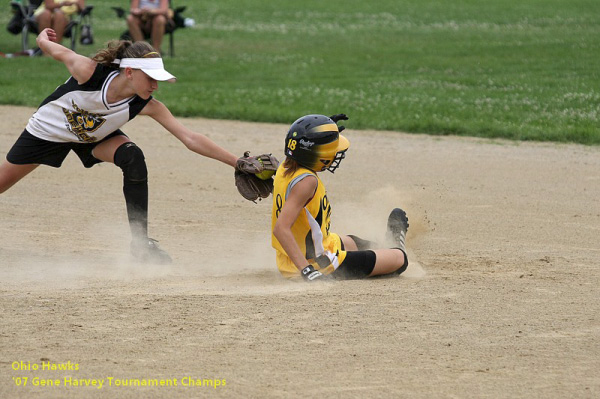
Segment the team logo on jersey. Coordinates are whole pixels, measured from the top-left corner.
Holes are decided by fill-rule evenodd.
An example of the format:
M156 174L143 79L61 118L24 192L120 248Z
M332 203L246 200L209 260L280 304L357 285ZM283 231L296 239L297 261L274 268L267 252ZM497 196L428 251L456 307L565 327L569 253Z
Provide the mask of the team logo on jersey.
M325 228L327 235L329 235L331 224L331 214L332 212L331 205L328 198L326 194L325 194L321 200L321 204L320 215L322 211L324 216L324 220L323 220L325 227Z
M105 114L101 114L91 113L80 108L72 100L73 111L63 108L62 109L67 119L68 123L67 127L69 131L77 136L80 141L87 142L95 142L98 138L88 135L99 129L106 121Z

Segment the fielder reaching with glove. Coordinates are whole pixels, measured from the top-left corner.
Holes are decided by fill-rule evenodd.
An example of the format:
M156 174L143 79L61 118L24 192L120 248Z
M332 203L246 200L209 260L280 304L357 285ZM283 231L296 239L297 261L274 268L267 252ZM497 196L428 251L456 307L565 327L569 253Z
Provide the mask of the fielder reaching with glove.
M269 197L273 190L273 177L279 165L278 160L270 154L263 154L256 157L250 157L247 151L242 158L238 159L235 174L235 184L240 194L246 199L256 203L257 198L259 200ZM263 170L255 174L254 170Z
M147 171L144 155L141 149L120 130L124 124L138 115L147 115L154 119L192 151L222 162L235 168L238 174L251 176L265 172L265 167L258 157L245 156L240 159L201 134L191 131L174 118L166 106L152 97L153 92L158 89L158 81L174 81L175 77L165 70L159 53L146 42L113 41L91 59L78 54L56 42L56 33L51 29L45 29L38 35L37 44L45 53L64 64L72 76L43 101L8 154L7 159L0 167L0 194L5 191L42 164L58 168L70 151L74 151L87 169L100 161L113 163L123 170L123 190L129 222L132 234L131 253L136 260L153 263L171 263L170 256L148 237L148 194ZM263 161L270 169L277 162L267 155ZM263 189L261 196L267 195Z
M308 281L318 280L328 276L338 279L357 279L373 276L404 272L408 265L405 246L406 235L409 224L406 214L400 207L393 210L388 219L388 235L396 247L388 249L375 249L378 244L350 235L341 236L330 231L332 208L322 181L318 178L318 173L327 170L333 173L338 167L349 147L349 141L339 133L345 128L337 125L337 121L349 119L343 113L329 117L318 115L309 115L301 117L292 124L285 139L285 160L278 168L274 181L272 217L272 245L275 249L278 268L285 278L301 276Z

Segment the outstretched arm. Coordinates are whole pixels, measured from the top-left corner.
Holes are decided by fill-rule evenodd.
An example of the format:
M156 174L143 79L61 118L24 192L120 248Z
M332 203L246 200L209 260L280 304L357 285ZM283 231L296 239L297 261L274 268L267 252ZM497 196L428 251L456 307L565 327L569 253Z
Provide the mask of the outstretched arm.
M201 155L218 160L235 168L238 157L218 145L204 135L192 131L179 122L171 113L166 106L156 99L152 99L143 109L140 115L147 115L153 118L178 139L189 149Z
M54 30L50 28L46 28L38 36L36 40L38 46L44 53L65 64L71 75L77 80L80 85L88 81L94 73L97 63L89 58L78 54L56 42L56 34Z

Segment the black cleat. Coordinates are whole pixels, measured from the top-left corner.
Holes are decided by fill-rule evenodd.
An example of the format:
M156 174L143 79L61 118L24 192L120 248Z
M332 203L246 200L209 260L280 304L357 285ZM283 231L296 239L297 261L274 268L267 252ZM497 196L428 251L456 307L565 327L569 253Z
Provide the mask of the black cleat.
M407 216L405 211L399 208L393 209L388 218L387 227L387 234L390 240L392 240L394 244L405 252L406 250L406 236L409 225Z
M140 262L155 264L169 264L173 262L167 252L163 250L158 246L157 241L151 238L133 240L131 244L131 254L134 259Z

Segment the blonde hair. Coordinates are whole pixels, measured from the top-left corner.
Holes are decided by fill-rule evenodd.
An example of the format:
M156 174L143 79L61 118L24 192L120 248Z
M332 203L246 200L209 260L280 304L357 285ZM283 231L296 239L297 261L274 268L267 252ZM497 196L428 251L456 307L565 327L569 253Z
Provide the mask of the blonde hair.
M148 43L143 41L134 42L123 40L115 40L108 42L106 47L98 51L91 59L106 66L111 66L118 70L118 65L113 63L114 59L133 58L161 58L160 54Z

